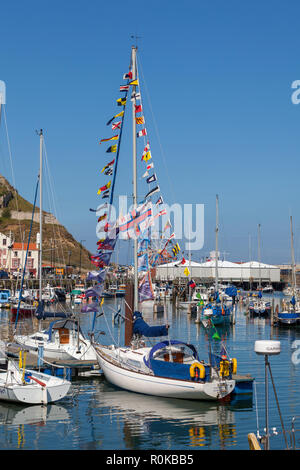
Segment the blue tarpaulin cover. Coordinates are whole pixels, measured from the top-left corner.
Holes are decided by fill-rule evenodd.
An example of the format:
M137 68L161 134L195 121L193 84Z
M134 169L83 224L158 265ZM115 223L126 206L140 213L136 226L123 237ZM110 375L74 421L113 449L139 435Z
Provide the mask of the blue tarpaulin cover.
M160 349L175 345L182 346L186 346L191 349L194 359L200 361L196 350L194 346L190 344L184 343L180 341L174 340L168 340L157 344L152 348L149 354L148 360L144 360L145 364L153 370L154 375L164 377L181 379L182 380L190 380L190 364L186 364L174 362L171 362L153 359L153 354ZM207 374L210 372L207 370Z
M143 320L141 312L135 311L133 315L134 321L133 330L133 334L138 334L142 335L146 337L150 337L167 336L168 334L168 330L166 326L167 325L150 326Z

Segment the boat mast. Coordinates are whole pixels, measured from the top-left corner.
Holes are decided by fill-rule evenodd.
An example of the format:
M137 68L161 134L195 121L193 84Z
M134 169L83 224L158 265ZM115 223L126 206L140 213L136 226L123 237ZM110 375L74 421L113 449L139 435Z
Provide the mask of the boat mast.
M292 220L292 216L290 216L290 222L291 240L291 246L292 264L292 276L293 290L293 294L295 297L296 289L296 283L295 264L295 259L294 250L293 231Z
M136 100L135 95L136 87L134 84L132 87L132 111L133 145L133 207L135 211L137 207L137 177L136 140L136 129L135 110ZM138 258L137 254L138 250L138 240L136 235L134 238L134 311L138 310ZM132 80L136 80L136 54L137 48L136 46L132 46L131 62Z
M215 228L216 234L216 244L215 263L215 291L218 292L218 240L219 222L219 214L218 199L218 195L216 195L216 230Z
M260 245L260 229L261 225L259 223L258 225L258 253L259 269L259 289L261 289L261 262Z
M39 258L39 300L41 303L42 299L42 201L42 184L43 162L43 131L41 128L38 134L40 137L40 162L39 181L40 189L39 187L40 211L39 216L40 230L40 237Z

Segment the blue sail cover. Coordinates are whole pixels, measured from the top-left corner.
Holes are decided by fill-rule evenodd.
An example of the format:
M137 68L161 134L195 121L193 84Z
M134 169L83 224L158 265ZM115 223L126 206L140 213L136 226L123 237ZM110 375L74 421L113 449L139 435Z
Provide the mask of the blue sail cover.
M230 286L226 288L225 291L226 294L232 297L237 295L237 288L234 286Z
M135 311L133 315L134 320L133 329L133 334L138 334L142 335L146 337L153 337L164 336L168 335L168 330L166 326L165 325L151 326L150 326L143 320L141 312Z

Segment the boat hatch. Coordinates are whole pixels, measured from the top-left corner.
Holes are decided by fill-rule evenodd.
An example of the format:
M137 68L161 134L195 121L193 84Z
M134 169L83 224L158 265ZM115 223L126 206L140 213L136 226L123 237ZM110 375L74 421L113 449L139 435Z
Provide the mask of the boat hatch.
M59 340L61 344L68 344L69 342L69 329L65 328L60 328L58 329L59 335Z
M173 362L183 363L184 353L181 351L172 351L170 355L170 353L165 353L164 356L163 355L165 361L169 361L171 360Z

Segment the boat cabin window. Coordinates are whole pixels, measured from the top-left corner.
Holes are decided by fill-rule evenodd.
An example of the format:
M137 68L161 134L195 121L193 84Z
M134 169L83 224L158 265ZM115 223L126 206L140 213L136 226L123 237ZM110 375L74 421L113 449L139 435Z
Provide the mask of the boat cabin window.
M40 336L33 336L32 339L38 341L44 341L44 338Z
M136 361L131 359L127 359L126 362L129 365L131 365L135 367L140 368L140 364L141 365L139 361Z

